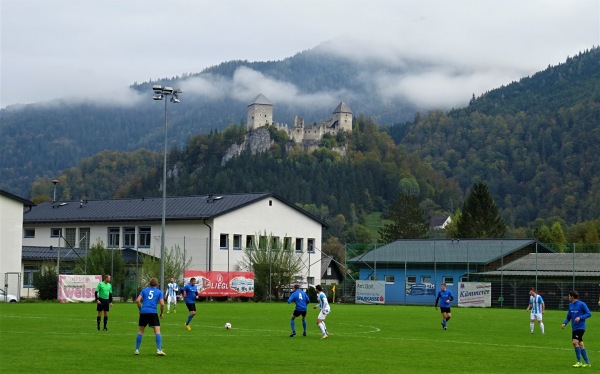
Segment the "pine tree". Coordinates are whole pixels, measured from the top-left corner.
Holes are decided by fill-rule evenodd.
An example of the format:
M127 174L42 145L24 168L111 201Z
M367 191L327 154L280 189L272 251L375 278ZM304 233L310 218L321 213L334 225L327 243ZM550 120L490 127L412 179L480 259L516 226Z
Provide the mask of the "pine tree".
M429 227L429 223L425 211L420 208L418 199L416 195L401 193L399 198L394 204L388 214L389 218L392 222L379 229L379 233L383 242L388 243L401 239L416 239L426 237Z
M500 215L498 208L494 200L489 191L487 184L483 182L477 182L471 189L462 209L462 215L457 225L459 238L502 238L505 234L507 230L506 224Z

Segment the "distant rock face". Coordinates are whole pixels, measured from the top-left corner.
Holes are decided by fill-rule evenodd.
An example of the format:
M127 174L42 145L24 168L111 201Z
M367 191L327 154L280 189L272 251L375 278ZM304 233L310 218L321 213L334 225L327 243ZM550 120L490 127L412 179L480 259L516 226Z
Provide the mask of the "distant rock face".
M261 153L267 151L273 143L267 128L262 127L248 133L245 138L244 142L240 144L234 144L228 149L221 162L221 166L223 166L231 159L240 155L246 150L249 150L251 154Z

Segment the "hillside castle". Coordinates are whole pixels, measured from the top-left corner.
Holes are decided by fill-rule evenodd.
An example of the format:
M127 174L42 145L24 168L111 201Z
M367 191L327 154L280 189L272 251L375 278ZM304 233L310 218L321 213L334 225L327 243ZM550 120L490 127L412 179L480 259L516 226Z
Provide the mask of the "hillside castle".
M294 118L294 124L291 128L286 124L282 124L273 122L273 105L264 95L260 94L248 105L247 118L247 126L249 131L255 130L264 126L274 126L281 130L285 131L292 140L297 143L320 141L325 134L330 134L335 135L340 131L352 132L352 112L346 103L342 102L337 106L333 112L333 118L328 120L322 121L309 127L305 127L304 120L297 115Z

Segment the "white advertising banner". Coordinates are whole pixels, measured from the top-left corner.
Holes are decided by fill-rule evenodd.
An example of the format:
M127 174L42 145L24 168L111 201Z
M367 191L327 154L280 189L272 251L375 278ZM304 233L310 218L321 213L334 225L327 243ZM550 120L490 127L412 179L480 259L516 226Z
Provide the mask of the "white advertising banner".
M491 283L471 282L461 282L459 284L458 307L491 307Z
M358 304L385 304L385 281L371 281L365 280L361 281L359 279L356 283L356 293L355 302Z
M61 302L91 302L95 300L95 291L97 286L102 280L102 275L59 275L58 290L58 300Z

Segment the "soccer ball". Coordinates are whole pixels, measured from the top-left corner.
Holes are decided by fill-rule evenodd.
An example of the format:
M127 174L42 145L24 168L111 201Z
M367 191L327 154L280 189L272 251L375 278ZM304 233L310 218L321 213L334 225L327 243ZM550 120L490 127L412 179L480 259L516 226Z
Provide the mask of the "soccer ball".
M227 329L231 329L231 327L232 327L230 323L225 323L225 328Z

